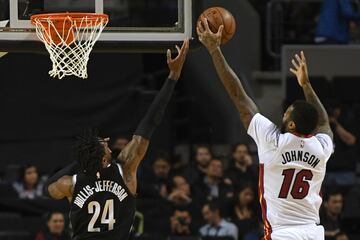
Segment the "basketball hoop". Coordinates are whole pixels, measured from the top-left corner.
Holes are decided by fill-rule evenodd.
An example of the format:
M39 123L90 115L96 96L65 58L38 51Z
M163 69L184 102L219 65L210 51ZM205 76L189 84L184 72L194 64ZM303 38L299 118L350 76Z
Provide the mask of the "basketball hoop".
M53 14L39 14L31 16L31 22L36 28L36 33L39 39L44 43L47 50L49 52L53 67L49 74L52 77L61 79L66 76L73 75L85 79L88 77L87 72L87 65L89 58L89 56L97 40L99 39L100 35L106 26L109 20L108 16L106 14L84 13L57 13Z

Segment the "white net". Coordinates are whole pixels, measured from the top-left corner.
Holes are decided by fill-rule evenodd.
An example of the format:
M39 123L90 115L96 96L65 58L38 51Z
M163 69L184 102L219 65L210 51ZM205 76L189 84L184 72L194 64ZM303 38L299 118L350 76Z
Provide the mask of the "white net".
M90 54L95 44L108 22L108 18L103 16L96 17L89 15L90 16L77 17L65 16L61 19L49 16L44 18L45 17L34 18L34 23L36 27L36 33L40 40L44 43L52 61L52 70L48 72L51 77L62 79L66 76L74 75L80 78L86 79L88 77L87 70L87 66Z

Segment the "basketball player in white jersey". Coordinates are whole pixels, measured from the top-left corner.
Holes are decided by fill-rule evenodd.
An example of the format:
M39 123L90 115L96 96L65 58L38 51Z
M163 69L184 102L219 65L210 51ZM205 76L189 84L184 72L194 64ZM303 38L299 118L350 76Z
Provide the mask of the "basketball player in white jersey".
M290 69L296 76L304 92L306 101L297 101L288 108L283 117L283 127L279 128L264 116L260 114L257 107L253 101L246 93L239 79L227 63L220 49L220 45L223 27L219 29L218 33L212 33L208 26L207 20L203 19L198 25L197 29L200 41L206 46L212 58L219 76L228 93L240 114L240 118L249 135L253 138L257 145L260 162L259 187L259 193L265 230L263 240L324 240L324 228L319 225L319 210L322 200L319 194L326 169L326 164L333 151L333 134L330 127L327 113L313 89L309 80L305 56L303 52L292 61L295 69Z

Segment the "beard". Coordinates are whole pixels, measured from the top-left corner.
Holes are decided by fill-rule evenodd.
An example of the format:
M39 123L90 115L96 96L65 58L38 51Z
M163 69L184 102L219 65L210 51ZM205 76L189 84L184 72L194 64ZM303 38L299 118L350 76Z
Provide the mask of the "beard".
M246 162L244 157L240 157L242 158L236 160L236 162L237 164L242 166L247 164L246 163Z
M160 173L156 175L156 176L158 180L159 181L163 181L167 180L168 176L168 174L164 173Z
M207 168L209 164L209 161L199 161L197 162L199 166L203 168Z

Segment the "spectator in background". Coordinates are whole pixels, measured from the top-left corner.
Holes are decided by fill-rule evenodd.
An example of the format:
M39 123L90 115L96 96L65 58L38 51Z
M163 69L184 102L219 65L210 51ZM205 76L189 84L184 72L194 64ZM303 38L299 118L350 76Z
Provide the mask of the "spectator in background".
M356 144L357 140L356 136L352 133L344 128L339 121L344 120L345 119L341 119L341 118L343 114L343 109L341 105L339 104L337 104L331 111L329 119L331 124L333 124L334 132L337 133L338 136L343 143L348 146L353 146Z
M112 155L113 159L118 159L118 156L120 153L125 147L129 142L129 139L127 137L123 136L118 136L115 140L113 144L111 149L112 151Z
M242 240L257 240L262 239L262 236L264 236L264 225L261 218L259 218L258 221L257 228L250 232L245 235Z
M223 174L224 170L222 161L216 159L212 159L207 167L206 174L203 179L200 180L196 185L197 188L196 191L200 198L200 201L211 201L215 199L219 200L226 208L226 204L232 199L233 195L233 186L224 179Z
M205 204L202 209L203 218L207 223L207 224L200 228L200 233L201 237L230 237L236 240L238 239L238 229L233 223L229 222L222 218L220 208L220 206L214 202L210 202L210 203Z
M239 233L239 239L243 239L247 234L255 231L258 229L259 215L258 213L257 202L255 199L255 191L252 185L248 184L243 186L236 195L236 200L232 218L232 222L237 226Z
M348 44L350 37L350 32L349 30L351 21L360 21L360 12L355 12L352 5L351 0L324 0L318 23L316 34L315 42L321 44Z
M171 235L174 236L188 236L194 234L194 232L191 225L192 223L192 217L189 211L185 209L177 209L172 213L174 214L170 217L170 221Z
M255 183L257 182L257 176L255 172L252 168L253 164L253 161L249 153L248 146L245 144L239 144L234 147L232 156L233 160L230 167L227 172L227 177L229 177L234 186L239 187L243 184L250 183L248 182Z
M45 231L42 231L36 234L35 240L70 240L70 239L69 235L65 232L65 221L64 216L62 213L58 212L53 212L47 215L47 227Z
M201 209L202 205L201 201L201 197L199 197L197 191L193 191L190 185L184 177L179 175L177 175L172 178L171 188L171 192L168 196L168 200L171 204L177 208L181 207L191 212L193 221L193 227L198 227L198 224L201 223L202 216L201 215Z
M172 178L172 186L170 194L168 196L168 200L172 202L173 204L178 205L188 205L192 203L191 189L189 184L186 179L183 176L177 175Z
M196 147L195 154L195 162L192 163L185 169L183 174L189 182L191 184L193 184L199 181L199 179L203 179L204 176L207 170L207 167L212 158L212 154L209 147L204 145L200 145Z
M346 172L353 172L356 167L357 157L357 149L356 145L357 141L356 130L357 125L356 120L352 117L351 112L346 112L343 107L339 104L334 104L329 110L329 119L334 136L335 151L333 155L330 159L327 168L327 170L338 173L341 172L345 173L340 176L337 174L329 174L327 177L327 183L330 179L330 184L334 184L331 181L333 175L333 182L340 184L342 181L345 184L349 184L353 183L351 176L346 175Z
M17 193L19 198L24 199L33 199L44 196L43 195L43 188L44 184L42 180L40 179L37 168L36 166L29 164L21 169L19 182L13 182L13 187Z
M349 238L346 233L342 232L339 232L337 235L336 233L335 240L349 240Z
M158 157L154 162L152 168L152 172L148 178L143 183L141 190L141 192L144 197L161 198L167 198L168 194L168 187L170 184L170 174L171 166L170 162L166 159L162 157Z
M340 219L342 211L343 205L343 198L342 193L335 189L332 190L325 195L324 208L322 212L320 214L321 224L324 227L326 240L335 240L335 236L340 232L340 228L341 224Z

